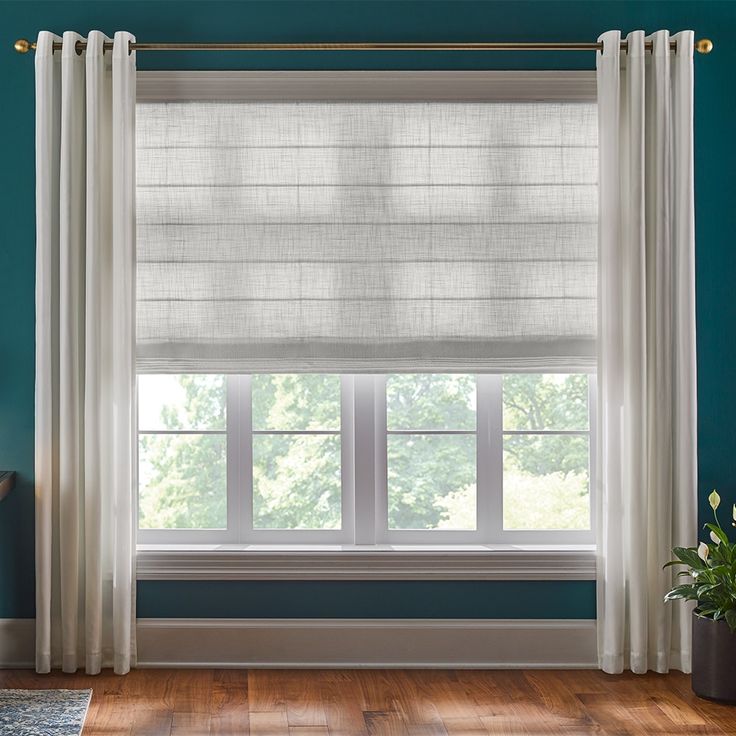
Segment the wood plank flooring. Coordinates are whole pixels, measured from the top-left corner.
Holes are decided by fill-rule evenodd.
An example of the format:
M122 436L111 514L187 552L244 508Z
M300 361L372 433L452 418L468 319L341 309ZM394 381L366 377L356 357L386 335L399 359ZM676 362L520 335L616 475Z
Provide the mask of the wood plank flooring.
M701 700L692 694L688 677L679 673L611 676L595 671L363 670L146 670L119 677L108 671L96 677L58 674L37 675L29 671L0 671L0 688L93 688L93 696L83 736L360 736L539 736L600 734L605 735L736 735L736 708Z

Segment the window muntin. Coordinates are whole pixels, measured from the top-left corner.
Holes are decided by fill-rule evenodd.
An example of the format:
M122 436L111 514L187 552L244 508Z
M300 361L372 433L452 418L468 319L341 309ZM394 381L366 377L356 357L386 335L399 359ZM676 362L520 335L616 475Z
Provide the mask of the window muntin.
M139 375L139 542L144 543L249 542L269 544L356 543L592 543L590 519L594 436L594 378L585 374L514 374L500 375L404 374L354 377L323 374L230 376L184 374L179 376Z

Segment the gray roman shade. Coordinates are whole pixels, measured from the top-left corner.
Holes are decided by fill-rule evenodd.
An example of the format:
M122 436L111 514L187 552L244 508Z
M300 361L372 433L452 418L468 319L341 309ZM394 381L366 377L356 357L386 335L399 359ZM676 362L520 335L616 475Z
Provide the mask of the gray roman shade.
M373 372L410 370L475 371L578 368L594 365L596 329L597 173L597 112L594 102L539 101L469 102L222 102L139 102L137 109L137 356L139 371L278 371Z

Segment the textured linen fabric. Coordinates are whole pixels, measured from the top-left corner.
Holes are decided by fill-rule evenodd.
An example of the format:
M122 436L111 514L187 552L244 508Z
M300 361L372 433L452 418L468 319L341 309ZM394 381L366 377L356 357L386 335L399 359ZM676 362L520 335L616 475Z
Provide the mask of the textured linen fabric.
M672 571L661 568L671 557L672 546L692 546L696 540L696 411L693 156L693 32L675 34L677 52L670 52L670 33L662 30L646 38L640 30L628 35L628 53L620 52L620 32L612 31L600 36L604 46L597 59L600 130L600 231L598 433L599 440L598 599L599 656L601 669L616 674L629 666L634 672L690 670L690 607L662 602L673 581ZM653 52L645 51L646 40L653 41Z
M103 52L104 36L96 30L89 35L86 53L76 54L75 43L82 38L74 32L63 33L63 50L53 52L53 43L61 39L48 32L39 33L36 57L36 174L37 189L36 310L36 669L44 673L57 666L70 673L83 665L88 673L99 673L101 666L113 666L117 673L127 672L134 660L134 530L133 525L135 400L134 335L135 296L134 209L134 177L135 53L128 54L129 33L116 32L113 51Z
M595 103L527 102L450 103L324 102L195 102L139 103L137 123L137 362L141 371L294 371L371 372L401 370L492 370L588 368L596 363L597 142Z

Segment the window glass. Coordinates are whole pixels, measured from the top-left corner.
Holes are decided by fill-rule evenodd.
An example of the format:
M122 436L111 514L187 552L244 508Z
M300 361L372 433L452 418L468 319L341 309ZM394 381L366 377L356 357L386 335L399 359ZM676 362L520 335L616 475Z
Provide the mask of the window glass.
M388 436L389 528L410 530L451 529L471 530L476 528L476 435L434 435L402 434Z
M227 525L226 440L225 434L141 434L139 438L139 527L143 529L225 529Z
M138 426L140 432L163 430L226 430L226 379L224 375L206 374L140 374L138 378Z
M521 373L503 375L503 420L504 430L587 430L589 426L588 413L588 376L584 374L534 374Z
M512 374L503 377L503 406L504 426L503 449L503 528L509 530L590 530L590 489L589 466L590 441L588 427L588 376L583 374Z
M221 375L195 374L139 375L138 381L139 443L138 467L139 485L139 527L143 529L223 529L227 527L226 394L226 378Z
M387 425L389 429L429 429L476 430L476 392L475 377L471 375L437 374L399 374L387 376L386 389L387 413Z
M253 436L253 522L256 529L339 529L341 525L341 450L340 435L314 435L300 434L280 435L267 434Z
M340 376L325 374L257 374L252 377L253 430L329 430L340 431Z
M252 504L254 529L339 529L341 525L341 464L340 377L336 375L298 374L261 374L252 376L253 438L253 495Z
M468 375L415 374L388 375L386 382L387 422L388 433L387 446L388 519L389 530L420 530L443 529L472 530L476 528L476 377Z

